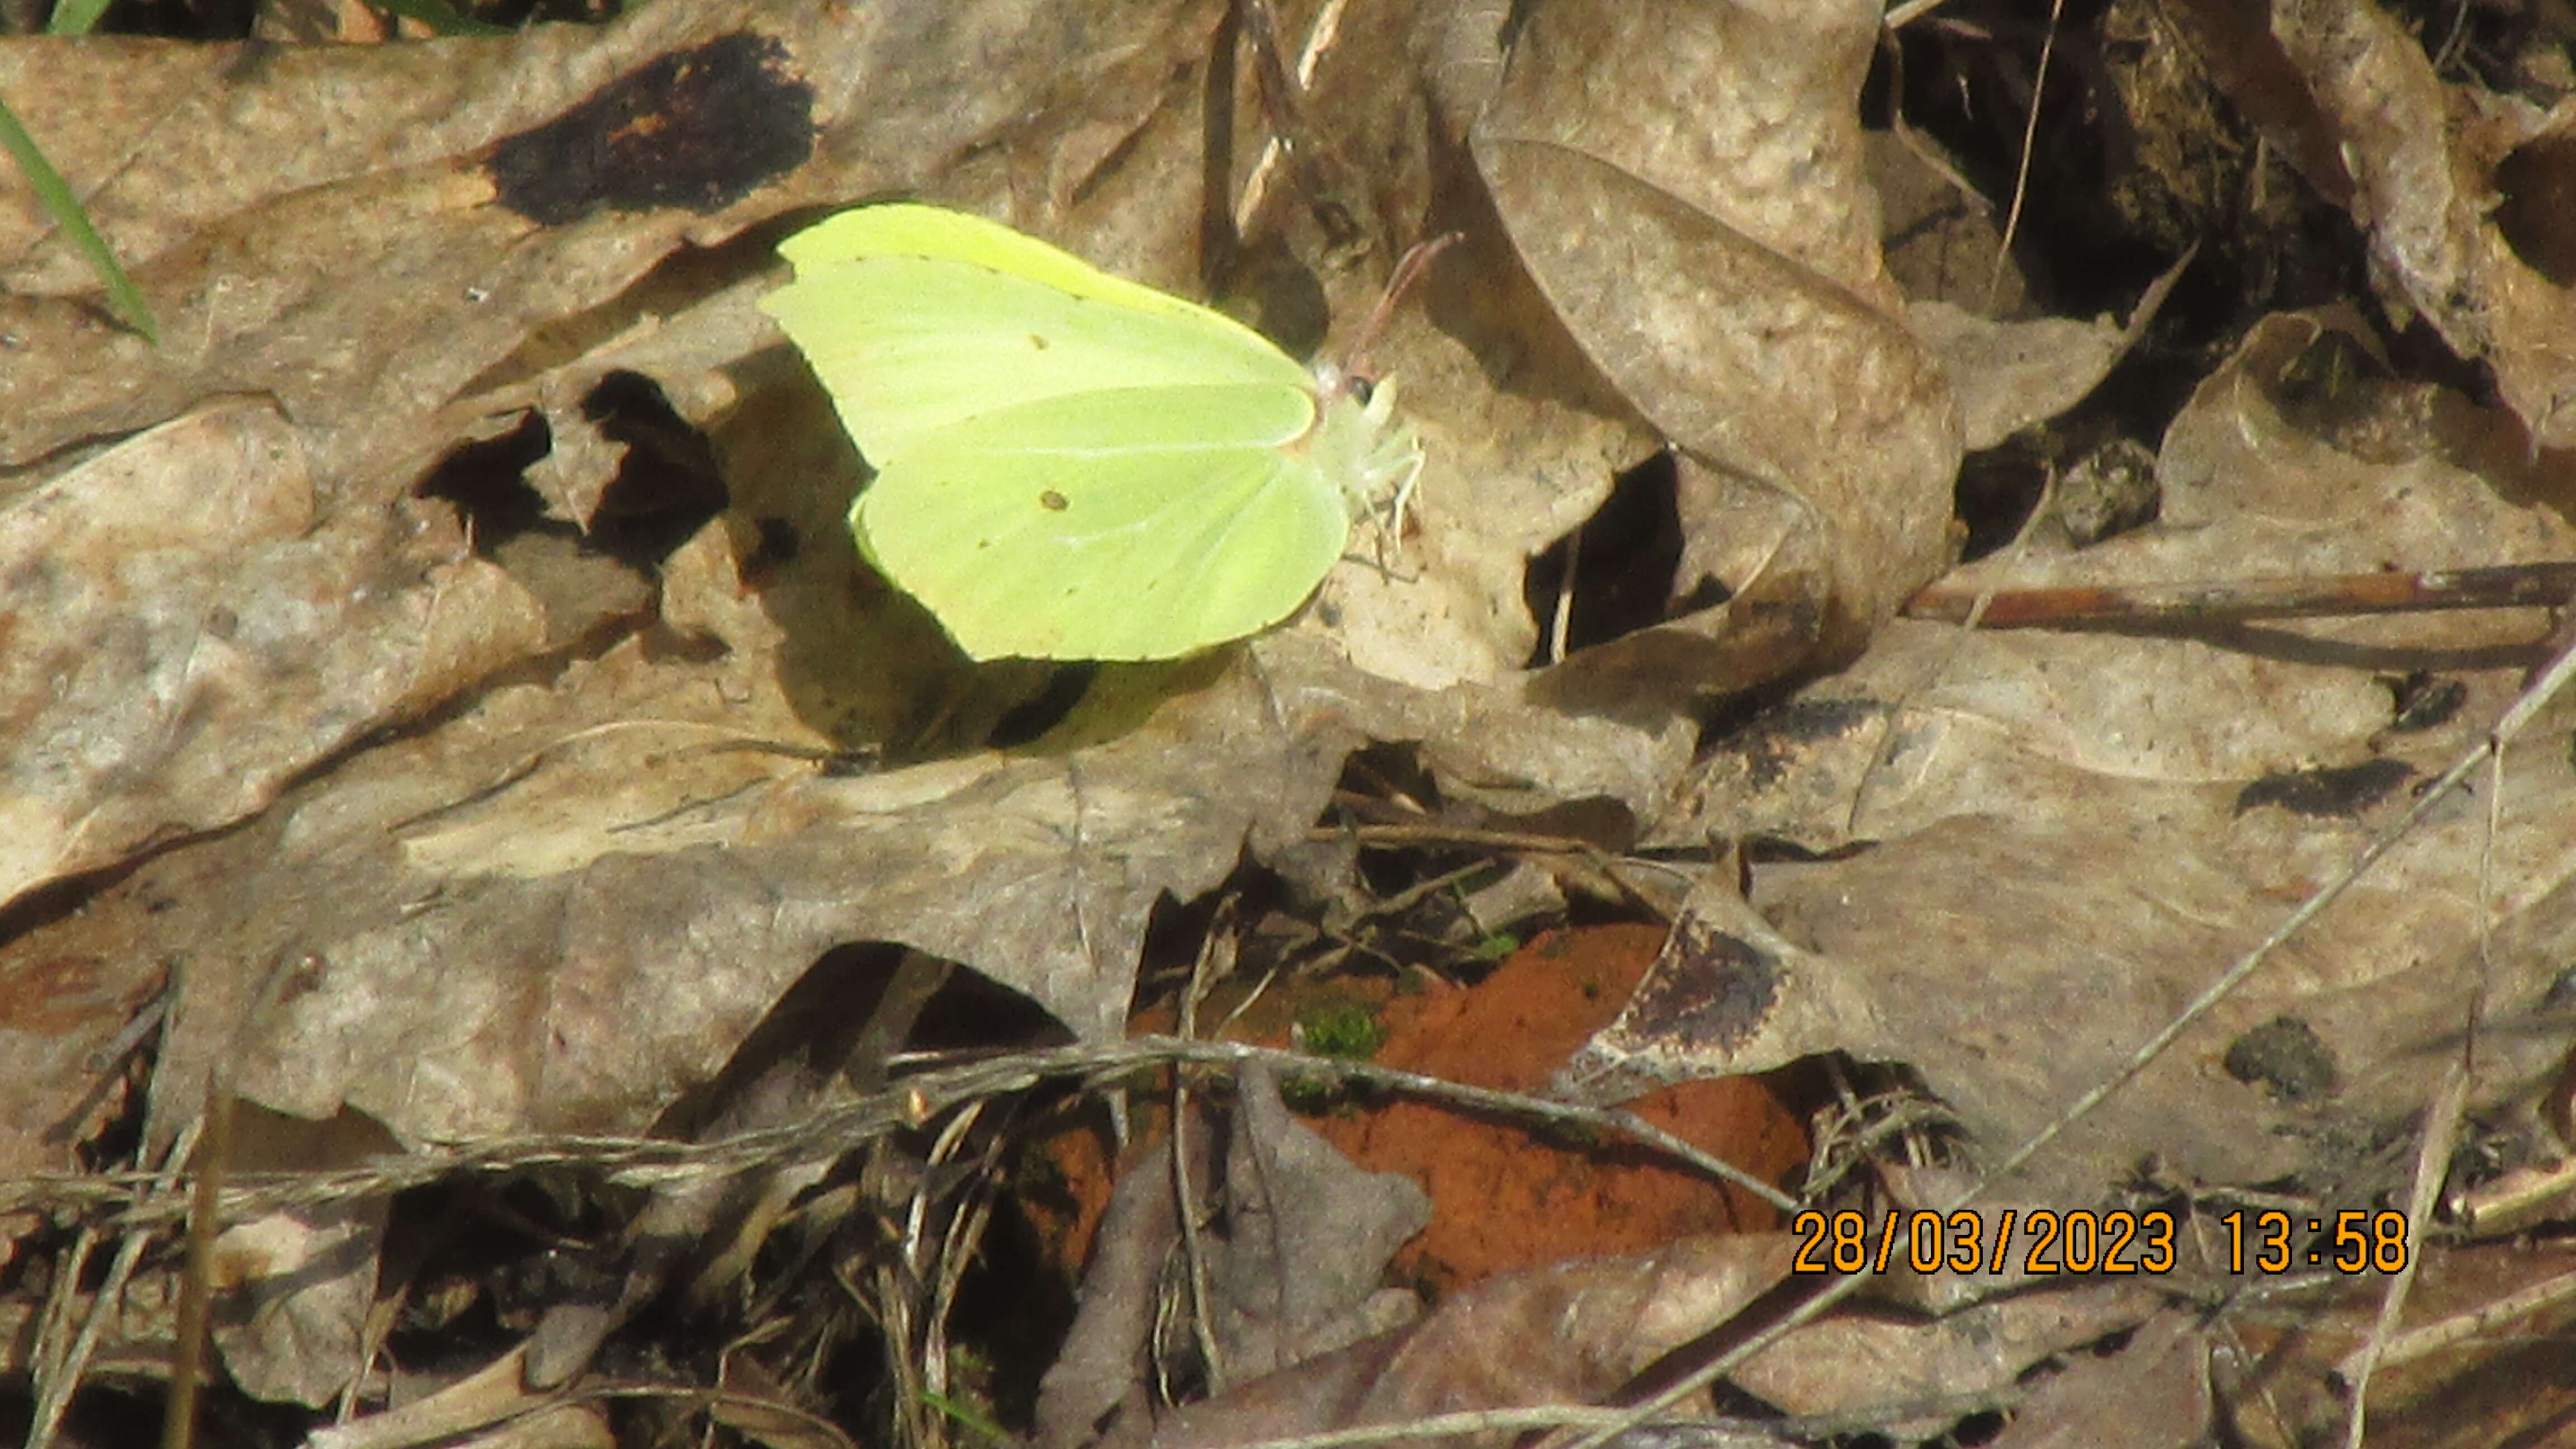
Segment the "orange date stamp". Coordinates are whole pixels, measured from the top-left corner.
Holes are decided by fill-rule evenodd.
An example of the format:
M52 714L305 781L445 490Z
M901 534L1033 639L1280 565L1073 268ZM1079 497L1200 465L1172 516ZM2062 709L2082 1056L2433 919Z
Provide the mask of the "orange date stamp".
M2171 1211L1963 1208L1944 1213L1921 1210L1891 1212L1877 1217L1854 1211L1797 1213L1789 1226L1799 1242L1790 1271L1813 1275L1894 1272L2030 1275L2164 1275L2176 1269L2178 1220ZM2282 1274L2300 1270L2394 1274L2407 1266L2413 1239L2405 1214L2389 1210L2320 1212L2296 1217L2278 1210L2250 1213L2239 1209L2211 1219L2225 1234L2213 1247L2232 1273Z

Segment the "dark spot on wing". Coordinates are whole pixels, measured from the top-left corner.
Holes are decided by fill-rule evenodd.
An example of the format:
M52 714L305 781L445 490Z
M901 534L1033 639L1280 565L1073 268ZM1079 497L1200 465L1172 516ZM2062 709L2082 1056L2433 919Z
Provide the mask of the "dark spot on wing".
M1069 503L1065 496L1055 490L1047 489L1040 492L1038 500L1042 508L1050 512L1062 513L1068 509Z

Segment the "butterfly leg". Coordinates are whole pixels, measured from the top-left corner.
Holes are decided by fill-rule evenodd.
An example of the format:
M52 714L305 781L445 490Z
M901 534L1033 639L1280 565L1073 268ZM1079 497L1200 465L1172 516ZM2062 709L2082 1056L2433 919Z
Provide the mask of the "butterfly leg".
M1371 511L1377 518L1376 566L1381 574L1391 578L1407 578L1395 570L1391 558L1401 552L1425 459L1418 449L1410 449L1396 467L1394 486Z

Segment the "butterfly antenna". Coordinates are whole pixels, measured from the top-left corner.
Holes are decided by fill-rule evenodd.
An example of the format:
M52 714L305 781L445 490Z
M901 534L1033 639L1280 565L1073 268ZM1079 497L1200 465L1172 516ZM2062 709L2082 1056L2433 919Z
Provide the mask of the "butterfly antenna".
M1374 377L1375 370L1369 361L1370 351L1385 333L1400 302L1417 283L1433 259L1451 246L1463 240L1463 232L1449 232L1413 245L1400 259L1386 288L1360 330L1351 357L1349 371L1358 377Z

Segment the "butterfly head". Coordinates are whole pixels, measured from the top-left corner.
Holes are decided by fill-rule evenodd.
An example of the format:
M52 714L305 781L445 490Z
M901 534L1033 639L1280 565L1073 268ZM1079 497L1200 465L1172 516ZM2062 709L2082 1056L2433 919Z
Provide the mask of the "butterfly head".
M1384 509L1390 513L1398 534L1424 460L1420 444L1395 415L1396 386L1391 378L1369 378L1322 362L1315 366L1319 411L1310 447L1324 474L1340 483L1354 520Z

